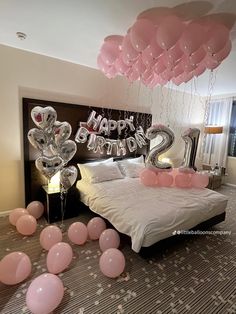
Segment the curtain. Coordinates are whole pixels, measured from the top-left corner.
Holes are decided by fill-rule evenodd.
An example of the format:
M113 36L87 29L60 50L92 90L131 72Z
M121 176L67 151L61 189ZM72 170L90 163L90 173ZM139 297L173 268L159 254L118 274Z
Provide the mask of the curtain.
M206 123L207 125L218 126L223 126L223 134L206 134L205 143L203 153L203 163L209 164L213 166L217 163L222 167L226 167L227 162L228 146L229 135L231 114L232 108L233 98L228 98L224 99L212 100L211 101L208 107L208 117Z

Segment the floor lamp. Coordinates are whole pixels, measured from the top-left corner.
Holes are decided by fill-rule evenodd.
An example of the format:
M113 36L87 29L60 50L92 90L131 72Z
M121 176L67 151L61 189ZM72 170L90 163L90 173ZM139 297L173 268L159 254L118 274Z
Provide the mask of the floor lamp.
M211 164L211 156L213 152L213 150L215 143L215 137L214 135L217 134L222 134L223 132L223 128L222 126L218 126L209 125L205 126L204 132L205 134L209 134L213 135L212 142L211 148L210 151L210 157L209 164Z

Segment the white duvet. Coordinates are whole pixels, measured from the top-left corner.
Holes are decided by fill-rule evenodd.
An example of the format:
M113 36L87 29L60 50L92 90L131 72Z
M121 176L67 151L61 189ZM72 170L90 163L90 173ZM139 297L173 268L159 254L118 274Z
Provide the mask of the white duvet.
M91 184L81 180L76 183L81 195L81 201L91 208L91 210L108 220L118 231L131 237L132 243L132 249L138 253L142 246L147 247L165 238L172 236L173 232L179 230L186 230L190 229L198 224L224 212L227 204L227 198L217 192L207 189L191 189L169 188L147 187L140 183L139 178L126 178L106 182Z

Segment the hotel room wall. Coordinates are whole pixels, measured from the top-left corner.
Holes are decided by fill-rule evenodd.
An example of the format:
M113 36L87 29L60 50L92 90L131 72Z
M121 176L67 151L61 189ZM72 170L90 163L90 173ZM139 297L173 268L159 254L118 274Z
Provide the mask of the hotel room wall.
M92 105L103 107L109 107L117 109L141 111L150 113L152 104L153 112L158 117L157 109L160 103L160 96L168 91L156 89L152 92L138 83L131 86L124 78L120 77L113 80L109 80L98 70L21 50L1 45L0 46L0 57L2 61L0 76L0 107L1 111L0 118L0 171L1 175L0 186L0 213L14 208L24 206L24 183L23 160L22 127L22 97L34 98L78 104ZM174 120L179 127L183 121L182 116L180 113L182 109L178 110L178 106L182 106L183 94L180 93L171 100L166 96L169 108L176 108L179 113L179 121ZM202 120L192 116L192 123L197 124ZM194 110L202 105L194 103ZM186 121L186 126L190 126L189 121ZM187 109L187 100L185 99L185 104ZM190 97L185 94L184 97Z

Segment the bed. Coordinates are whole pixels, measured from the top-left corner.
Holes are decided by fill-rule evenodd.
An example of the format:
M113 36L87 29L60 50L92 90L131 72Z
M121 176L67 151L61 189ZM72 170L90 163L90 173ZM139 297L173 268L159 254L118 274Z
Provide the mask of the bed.
M90 208L94 212L107 220L120 232L127 235L131 238L132 248L135 252L139 252L142 247L149 247L155 243L172 236L176 231L183 230L189 230L201 223L224 214L227 203L227 198L219 193L208 189L190 189L155 187L147 187L143 185L138 177L125 177L101 182L89 182L86 178L78 181L76 186L79 190L82 202Z

